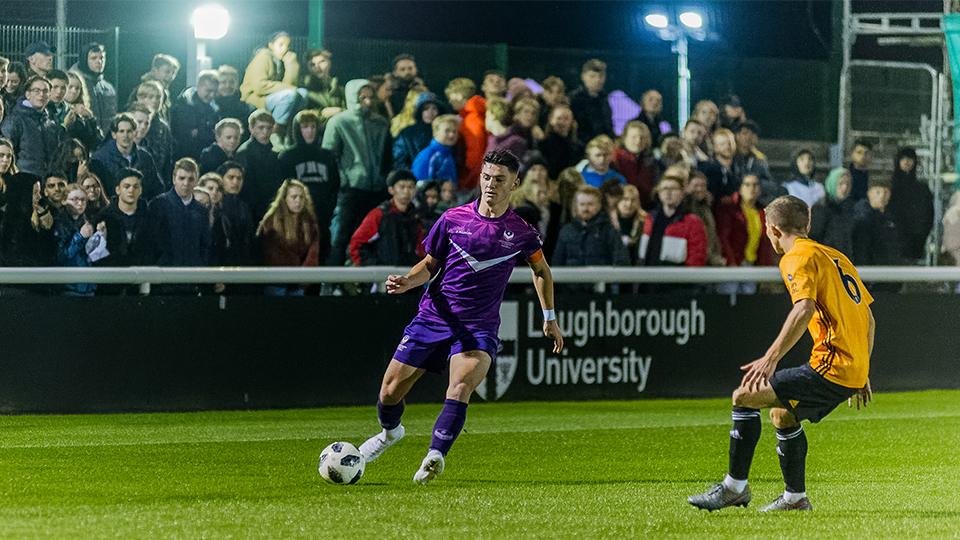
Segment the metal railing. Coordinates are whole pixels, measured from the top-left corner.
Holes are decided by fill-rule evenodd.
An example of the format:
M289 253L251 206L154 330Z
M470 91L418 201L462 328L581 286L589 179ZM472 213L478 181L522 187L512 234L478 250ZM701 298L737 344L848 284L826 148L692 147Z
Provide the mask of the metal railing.
M194 268L174 267L89 268L0 268L0 284L38 284L95 283L139 285L142 294L149 294L151 284L203 284L226 283L269 284L280 283L375 283L385 281L389 275L406 273L410 268L380 266L359 268L243 267ZM565 267L551 269L555 283L716 283L732 281L782 282L782 277L777 267L682 268L589 267ZM863 267L858 269L862 280L874 282L915 282L960 281L960 267ZM510 279L510 283L532 283L532 274L528 268L516 268Z

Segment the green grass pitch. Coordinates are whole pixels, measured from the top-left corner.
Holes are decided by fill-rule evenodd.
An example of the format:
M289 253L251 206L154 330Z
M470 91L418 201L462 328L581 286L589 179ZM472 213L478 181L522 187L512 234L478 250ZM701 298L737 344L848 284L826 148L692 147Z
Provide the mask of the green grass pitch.
M726 469L730 408L728 400L471 404L465 430L447 459L447 470L429 486L416 486L410 481L429 445L429 435L440 405L407 406L407 437L367 468L364 478L354 486L326 485L316 472L318 450L337 439L359 444L378 428L373 407L282 411L86 416L0 416L0 538L246 539L549 538L807 538L959 538L960 530L960 390L902 394L879 394L865 411L842 406L820 424L806 426L809 444L807 489L815 511L765 515L756 511L783 490L772 427L766 417L750 480L755 499L749 506L710 513L691 508L684 499L721 479Z

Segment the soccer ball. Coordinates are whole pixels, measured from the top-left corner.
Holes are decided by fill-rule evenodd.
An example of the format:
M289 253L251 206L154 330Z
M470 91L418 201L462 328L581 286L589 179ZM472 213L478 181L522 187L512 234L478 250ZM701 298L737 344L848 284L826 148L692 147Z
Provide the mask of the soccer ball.
M347 442L334 442L322 450L319 457L319 464L318 469L321 476L330 483L337 484L354 484L362 477L365 467L365 459L358 449L353 445Z

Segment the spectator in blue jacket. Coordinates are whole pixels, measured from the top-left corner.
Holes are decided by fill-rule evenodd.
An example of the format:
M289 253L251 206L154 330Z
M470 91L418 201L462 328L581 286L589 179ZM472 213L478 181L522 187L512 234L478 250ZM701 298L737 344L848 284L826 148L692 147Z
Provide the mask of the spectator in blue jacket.
M136 122L129 114L124 113L116 116L110 123L110 131L113 138L106 141L97 151L92 154L89 166L91 172L97 175L102 181L105 193L113 193L119 182L119 172L125 169L132 168L141 172L143 176L142 184L144 195L148 200L163 192L163 185L158 174L154 159L150 153L139 147L134 141L137 128Z
M410 170L417 155L429 145L432 139L432 125L443 106L440 100L432 93L421 93L417 99L414 114L415 124L400 131L393 144L393 170Z
M64 211L57 216L54 226L54 232L57 242L56 260L59 266L70 267L90 267L92 264L86 248L88 241L93 235L95 231L93 225L87 221L85 214L87 202L87 194L79 184L71 184L67 189L67 196L64 206ZM68 283L58 287L64 295L73 296L92 296L96 288L96 283Z
M433 138L429 145L417 155L413 162L412 172L418 180L457 180L456 164L453 155L453 149L457 140L460 124L459 118L454 115L442 115L434 120L432 125L433 131Z
M157 262L158 266L204 266L209 264L209 254L211 233L209 219L209 211L193 198L193 189L197 186L199 166L192 158L182 158L174 165L173 188L153 199L148 207L154 221L153 230L156 238Z

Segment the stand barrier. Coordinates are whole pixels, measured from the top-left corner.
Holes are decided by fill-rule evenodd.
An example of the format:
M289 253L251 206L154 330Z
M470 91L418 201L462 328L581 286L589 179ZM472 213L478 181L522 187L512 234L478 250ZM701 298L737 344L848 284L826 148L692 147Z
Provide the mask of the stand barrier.
M238 296L125 296L81 298L46 296L0 296L2 354L0 360L0 413L73 413L291 408L374 404L384 368L417 308L419 292L398 296L383 295L288 297ZM687 292L665 294L557 293L558 321L566 336L567 350L555 355L543 334L540 308L529 282L529 270L518 271L501 310L501 351L497 364L477 393L489 401L727 397L741 378L739 366L760 356L772 342L791 306L787 294L722 295ZM878 330L870 375L876 392L960 388L960 338L953 325L960 308L960 295L927 293L876 293L873 308ZM8 283L67 282L160 283L373 281L402 269L375 268L338 270L110 269L1 269L0 280ZM960 280L958 269L863 268L861 275L868 281ZM661 276L632 269L556 269L556 281L604 280L623 283L656 280ZM673 280L702 283L736 278L775 282L781 278L775 269L671 271ZM445 377L427 374L410 395L410 402L438 402L443 396ZM812 343L806 336L781 363L781 367L805 362Z

